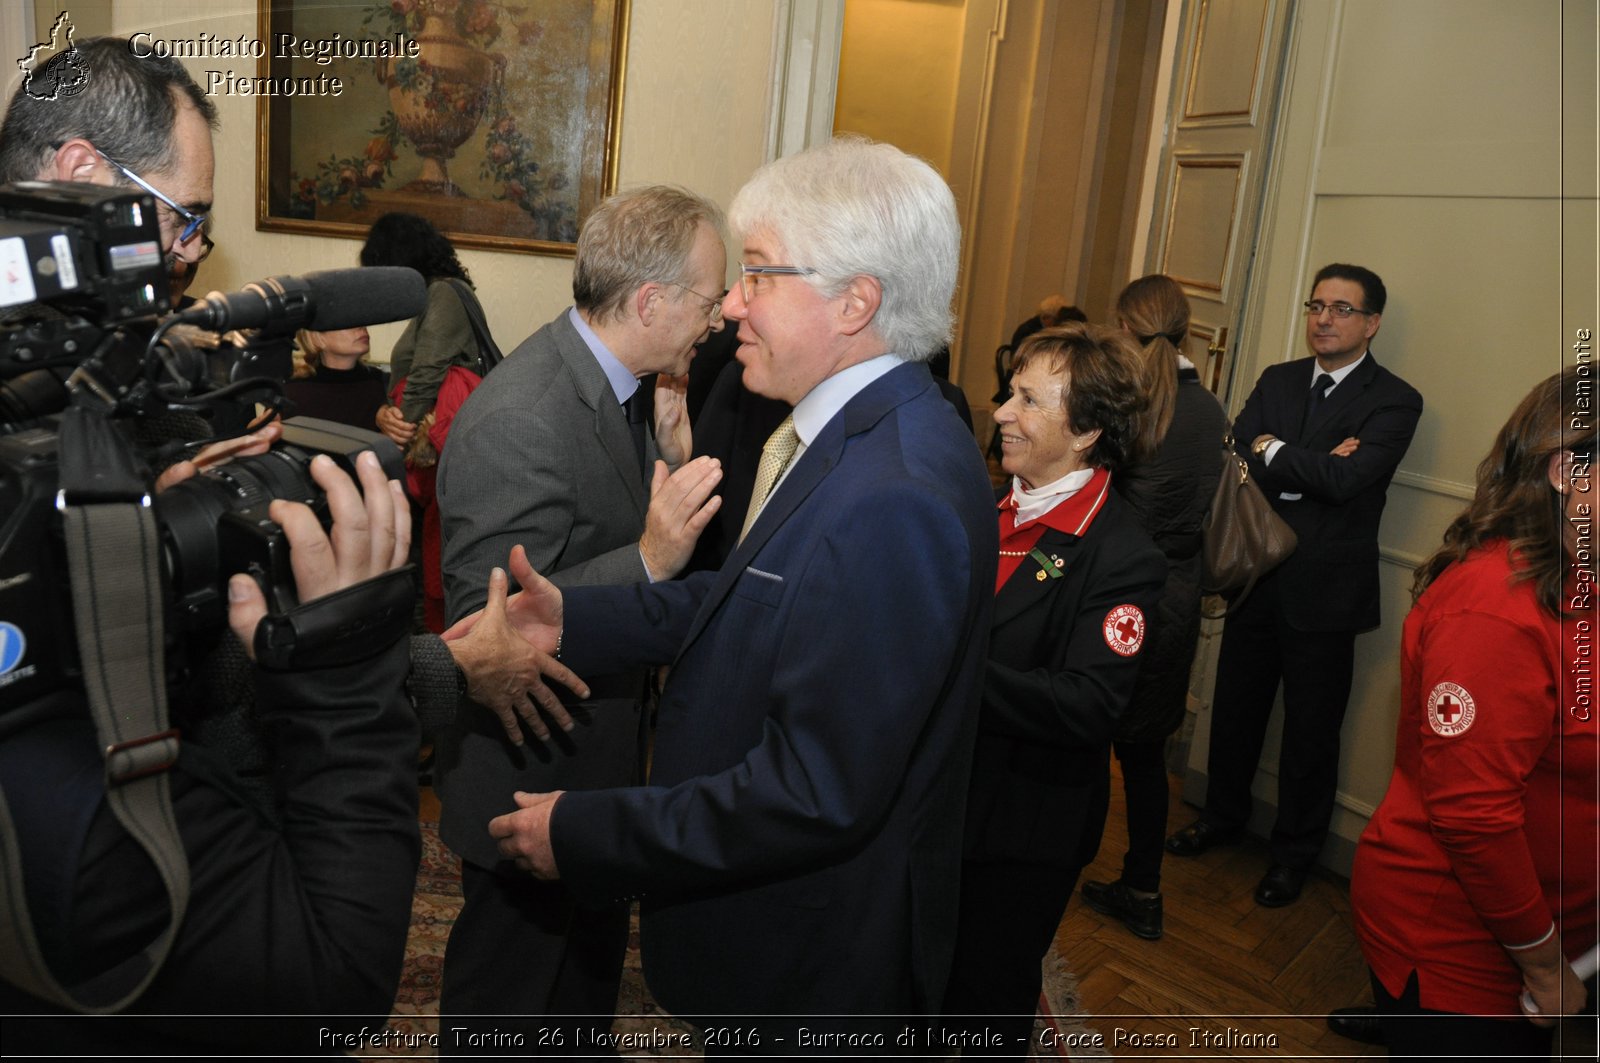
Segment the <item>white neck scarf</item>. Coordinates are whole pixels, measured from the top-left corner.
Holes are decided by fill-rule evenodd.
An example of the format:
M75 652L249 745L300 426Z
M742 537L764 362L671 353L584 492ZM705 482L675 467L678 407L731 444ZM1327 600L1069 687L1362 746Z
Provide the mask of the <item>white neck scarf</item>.
M1018 526L1043 516L1078 492L1093 476L1095 469L1091 467L1072 472L1047 485L1029 490L1018 477L1013 477L1012 497L1017 509L1015 522Z

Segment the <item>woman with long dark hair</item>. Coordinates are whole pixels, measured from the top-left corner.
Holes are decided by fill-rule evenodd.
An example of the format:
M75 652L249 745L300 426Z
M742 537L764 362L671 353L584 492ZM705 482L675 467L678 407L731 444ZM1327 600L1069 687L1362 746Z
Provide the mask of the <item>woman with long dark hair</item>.
M1150 636L1132 698L1119 724L1113 748L1121 766L1127 811L1128 842L1120 877L1112 882L1085 882L1081 893L1091 909L1120 919L1134 934L1153 941L1164 931L1160 878L1168 805L1165 741L1184 719L1190 672L1199 631L1202 528L1220 473L1220 450L1228 421L1219 401L1202 385L1197 368L1181 353L1190 327L1190 306L1180 286L1168 276L1156 274L1133 281L1120 294L1116 307L1120 325L1137 339L1143 352L1142 390L1149 404L1139 446L1149 456L1120 473L1115 486L1167 560L1167 575L1160 603L1150 621Z
M391 352L392 404L383 406L376 415L376 426L406 452L407 490L417 505L425 617L429 630L442 631L445 624L439 517L434 490L438 453L443 450L454 414L499 354L484 350L479 337L480 327L487 339L487 327L468 274L447 237L422 216L391 211L374 222L359 256L362 266L397 266L415 268L427 282L427 303L423 313L409 323Z
M1442 546L1418 568L1402 637L1401 703L1393 773L1385 796L1360 839L1352 875L1351 898L1358 939L1371 971L1377 1009L1391 1055L1409 1058L1548 1057L1552 1017L1582 1010L1587 992L1568 962L1596 944L1600 737L1593 709L1595 435L1593 374L1574 368L1542 381L1516 408L1479 467L1473 502L1447 529ZM1536 1011L1518 1003L1525 992Z
M390 373L395 382L405 381L405 392L393 412L380 419L379 428L404 447L433 406L451 365L475 370L479 361L479 346L471 322L468 302L478 307L469 275L447 237L425 218L404 212L390 212L380 217L372 226L359 256L362 266L410 267L422 275L427 284L427 304L423 313L409 323L390 354ZM393 423L397 416L407 426L401 429Z

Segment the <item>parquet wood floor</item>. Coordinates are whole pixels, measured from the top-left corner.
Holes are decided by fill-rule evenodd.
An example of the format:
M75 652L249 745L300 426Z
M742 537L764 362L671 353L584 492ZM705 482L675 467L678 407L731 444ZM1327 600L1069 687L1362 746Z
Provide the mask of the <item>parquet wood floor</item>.
M1330 1008L1371 1002L1366 969L1353 935L1346 882L1326 871L1314 874L1298 903L1277 910L1256 906L1252 893L1269 860L1264 842L1252 839L1189 860L1168 856L1163 865L1165 936L1158 943L1139 939L1113 918L1098 915L1075 895L1056 937L1056 947L1068 968L1077 975L1089 1026L1101 1033L1115 1058L1230 1058L1353 1059L1385 1056L1385 1051L1332 1035L1322 1020ZM1082 878L1109 881L1118 878L1127 833L1120 778L1114 777L1112 808L1100 854ZM1189 823L1197 813L1181 803L1174 778L1168 825L1174 830ZM1275 1038L1275 1044L1252 1044L1256 1036Z
M1167 856L1162 867L1166 935L1158 943L1139 939L1114 919L1097 914L1074 896L1054 942L1067 968L1078 976L1086 1025L1100 1033L1114 1058L1319 1060L1387 1058L1386 1050L1337 1037L1324 1022L1328 1009L1372 1002L1367 971L1353 932L1347 880L1319 869L1296 904L1274 910L1255 905L1252 894L1269 861L1265 842L1253 838L1191 859ZM1112 805L1099 855L1082 879L1110 881L1119 877L1127 832L1120 774L1113 757ZM1592 1014L1567 1020L1558 1032L1553 1059L1594 1060L1600 1024ZM1178 778L1170 777L1169 832L1191 823L1198 812L1180 802ZM1275 1035L1276 1044L1258 1046L1248 1043L1252 1035ZM1132 1039L1170 1037L1168 1045L1138 1045ZM1115 1043L1120 1028L1126 1040Z

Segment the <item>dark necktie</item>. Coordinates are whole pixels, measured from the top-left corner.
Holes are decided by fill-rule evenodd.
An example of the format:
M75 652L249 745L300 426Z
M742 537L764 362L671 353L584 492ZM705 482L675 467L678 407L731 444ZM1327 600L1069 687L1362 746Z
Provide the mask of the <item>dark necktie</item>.
M1302 438L1316 411L1334 384L1333 378L1328 373L1319 373L1314 382L1307 396L1302 425L1301 434ZM1300 442L1304 443L1303 437Z
M647 483L650 479L651 470L647 467L646 428L647 412L652 396L642 382L623 404L623 409L628 422L641 472Z

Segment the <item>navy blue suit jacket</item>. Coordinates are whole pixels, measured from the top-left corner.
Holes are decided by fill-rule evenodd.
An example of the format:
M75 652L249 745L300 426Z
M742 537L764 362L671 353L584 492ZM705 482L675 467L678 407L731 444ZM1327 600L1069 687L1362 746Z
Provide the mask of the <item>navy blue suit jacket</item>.
M675 583L567 590L564 659L580 674L647 662L675 662L661 705L649 787L568 793L554 809L550 835L560 873L577 895L598 901L640 896L645 977L663 1005L682 1015L928 1013L940 1005L953 951L963 815L998 548L992 495L977 447L922 365L907 363L883 375L848 402L794 464L747 537L722 568Z
M1284 618L1294 628L1305 631L1364 631L1379 626L1378 532L1388 486L1411 441L1424 404L1421 395L1401 378L1379 365L1369 350L1365 359L1324 400L1308 423L1302 425L1306 400L1314 378L1313 357L1267 366L1233 424L1236 449L1250 462L1250 471L1278 514L1293 528L1299 540L1296 550L1262 585L1277 594ZM1252 441L1267 432L1287 442L1266 465L1249 453ZM1360 439L1360 448L1350 457L1335 457L1330 451L1349 436ZM1302 494L1299 500L1281 500L1284 492Z

